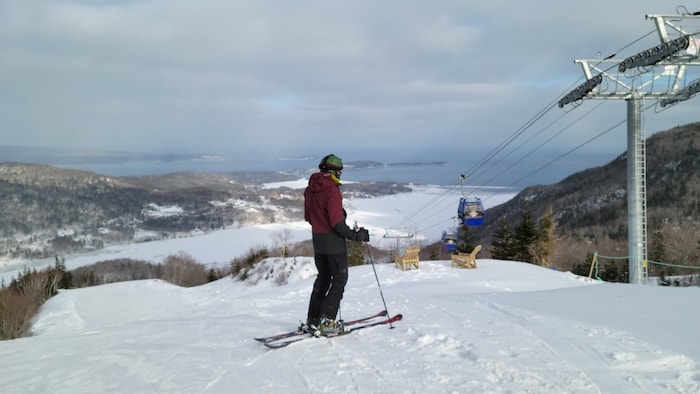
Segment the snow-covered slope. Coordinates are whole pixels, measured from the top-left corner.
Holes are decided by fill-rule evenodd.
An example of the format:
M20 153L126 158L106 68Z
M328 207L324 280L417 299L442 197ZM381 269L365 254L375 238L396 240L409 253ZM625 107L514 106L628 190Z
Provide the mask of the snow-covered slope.
M698 288L673 288L603 283L518 262L479 260L477 270L451 269L449 261L422 261L420 270L404 272L389 264L375 265L390 314L403 313L405 318L391 329L383 325L335 339L310 339L279 350L269 350L251 338L286 331L304 318L315 269L310 258L269 259L248 284L226 278L201 287L185 289L157 280L129 282L75 290L64 290L45 305L35 322L33 337L0 343L0 386L5 393L424 393L700 393L700 346L696 337ZM349 320L384 308L372 266L352 267L341 314ZM279 286L275 276L286 271L287 284Z

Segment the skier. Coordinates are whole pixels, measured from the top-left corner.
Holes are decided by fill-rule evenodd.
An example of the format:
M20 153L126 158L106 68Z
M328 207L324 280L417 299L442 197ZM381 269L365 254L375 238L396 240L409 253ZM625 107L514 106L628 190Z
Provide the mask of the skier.
M347 332L346 328L341 321L335 321L348 277L348 260L346 239L364 242L369 242L369 232L363 228L352 230L345 222L347 215L342 206L341 183L340 179L343 168L342 159L330 153L322 159L319 165L319 172L312 174L304 193L304 210L305 220L311 224L315 264L318 272L310 298L306 324L299 328L317 335L331 335Z

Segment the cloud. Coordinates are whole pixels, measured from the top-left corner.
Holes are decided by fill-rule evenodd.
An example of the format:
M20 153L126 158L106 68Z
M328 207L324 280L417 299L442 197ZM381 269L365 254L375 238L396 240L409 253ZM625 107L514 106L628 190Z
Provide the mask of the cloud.
M3 120L3 145L26 145L190 152L232 152L262 149L291 153L340 145L360 150L369 144L379 150L440 148L452 140L451 148L480 146L488 153L578 82L583 75L573 59L608 55L645 36L641 49L655 44L654 25L642 17L647 13L676 11L651 0L608 2L594 0L574 8L569 2L525 3L514 1L487 2L419 1L385 2L361 1L233 1L211 0L91 1L68 0L57 2L3 2L0 6L0 84L0 114ZM624 119L625 111L622 104L606 103L597 120L589 120L585 131L564 133L554 149L570 147L611 125L610 119ZM652 132L695 120L693 111L673 108L675 116L651 115L646 127ZM566 112L558 109L539 128ZM624 142L617 144L617 151L625 150Z

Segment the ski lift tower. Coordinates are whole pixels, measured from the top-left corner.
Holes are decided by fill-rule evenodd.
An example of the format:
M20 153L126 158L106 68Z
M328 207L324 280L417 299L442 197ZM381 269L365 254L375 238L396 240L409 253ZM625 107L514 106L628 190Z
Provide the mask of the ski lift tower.
M396 253L399 254L400 252L399 244L401 239L409 239L414 237L414 234L407 230L391 229L386 229L383 237L387 239L396 239Z
M700 66L698 55L700 40L696 37L700 23L700 13L685 13L673 15L646 15L646 19L654 21L661 44L621 60L612 60L615 54L604 59L586 60L574 60L582 67L586 81L563 97L557 104L561 108L571 103L578 105L584 99L611 100L625 100L627 104L627 190L629 269L629 283L638 284L645 283L648 276L647 257L646 176L646 155L642 117L645 99L657 100L657 106L663 108L691 98L700 92L700 78L688 83L688 74L698 69L690 66ZM694 26L694 31L690 33L685 30L689 26Z

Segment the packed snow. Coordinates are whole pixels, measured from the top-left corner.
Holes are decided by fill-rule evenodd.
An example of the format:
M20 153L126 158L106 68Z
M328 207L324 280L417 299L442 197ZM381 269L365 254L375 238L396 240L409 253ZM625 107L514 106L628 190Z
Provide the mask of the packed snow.
M605 283L520 262L477 259L477 269L452 268L450 260L420 261L420 268L403 272L392 264L378 263L352 267L341 311L347 321L386 309L391 315L403 313L404 319L390 326L379 326L335 338L312 338L272 351L252 338L292 330L304 319L315 272L312 257L268 258L244 283L226 278L196 288L181 288L159 280L126 282L81 289L63 290L44 305L33 325L32 337L0 342L0 385L3 393L510 393L700 393L700 343L697 339L700 289ZM117 256L151 260L184 250L204 262L217 262L238 256L276 229L256 226L183 239L125 246L91 254L89 259L105 259ZM375 236L394 223L399 203L422 196L422 205L434 194L427 189L410 196L349 201L349 219L369 224ZM298 223L289 225L300 239L309 238L308 227ZM88 257L75 255L71 260L88 263Z

